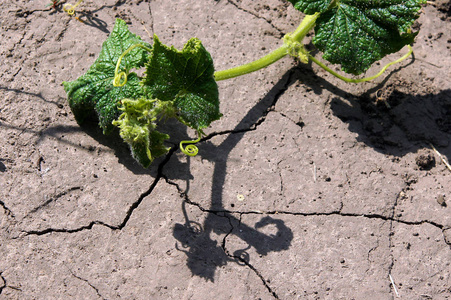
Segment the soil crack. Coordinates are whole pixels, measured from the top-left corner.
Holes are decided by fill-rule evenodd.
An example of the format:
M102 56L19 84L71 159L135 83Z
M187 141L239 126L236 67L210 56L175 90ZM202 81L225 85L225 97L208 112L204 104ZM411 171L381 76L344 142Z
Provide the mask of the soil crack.
M4 202L0 200L0 205L4 210L7 216L12 217L10 218L14 218L14 215L12 211L8 208Z
M32 235L36 235L40 236L52 233L74 233L92 229L94 225L100 225L108 228L112 230L122 230L127 224L131 217L133 213L139 206L146 197L150 195L163 176L162 172L163 168L170 159L172 155L178 148L176 147L172 147L162 162L158 165L157 174L153 182L150 186L148 190L142 193L136 201L129 207L123 220L120 224L116 225L111 225L101 221L92 221L87 225L72 229L62 228L48 228L41 230L22 231L23 234L12 239L16 239L25 236Z
M204 208L202 205L196 202L190 200L188 196L178 184L168 179L163 173L162 176L168 184L174 186L177 190L180 196L183 200L185 202L190 205L195 206L200 210L203 212L216 214L216 215L224 213L230 213L230 211L226 210L213 210ZM223 215L220 216L223 217Z
M201 211L206 213L210 213L218 216L227 218L231 229L226 233L221 243L221 247L226 255L234 261L241 265L246 266L252 270L261 280L263 284L269 292L275 299L279 299L276 293L272 290L267 281L259 271L243 257L234 254L230 254L226 247L226 240L232 233L235 228L232 223L231 216L232 212L225 210L215 210L207 209L198 203L191 201L188 196L177 183L171 181L163 175L163 176L167 183L176 187L179 193L180 197L182 197L185 203L192 205L196 207ZM239 223L241 223L241 213L240 216Z
M52 11L53 8L44 9L40 9L28 10L20 6L16 4L17 6L21 7L21 8L15 11L15 15L16 17L20 17L25 18L32 14L36 12L43 12Z
M244 256L240 256L233 254L229 254L231 253L227 250L226 243L227 237L233 233L234 227L231 221L230 217L226 216L228 218L231 228L229 232L227 233L223 239L222 244L221 246L226 255L234 260L241 265L245 265L246 266L254 272L260 279L265 287L268 291L274 298L275 299L280 299L276 293L268 284L268 280L266 280L260 272L245 258L242 257ZM241 222L241 213L240 215L240 224Z
M4 289L9 288L15 290L20 291L22 290L18 287L8 285L7 282L6 278L3 276L3 272L0 272L0 295L1 295Z
M283 31L272 24L271 20L266 19L266 18L259 15L238 5L238 4L233 1L229 0L226 2L234 6L238 9L253 16L266 22L274 29L279 33L279 38L282 38L284 35Z
M293 69L288 70L285 76L282 77L279 82L275 87L274 85L274 91L272 90L269 92L275 94L271 97L272 101L262 113L260 117L252 124L248 128L227 130L215 132L210 133L205 137L201 139L201 142L209 140L216 136L231 134L239 134L257 130L257 129L266 119L269 113L275 111L275 107L278 101L283 94L287 91L289 87L293 82L293 77L295 73L295 68L291 68ZM276 89L277 85L281 85L282 86Z
M40 205L32 209L25 217L29 216L31 214L35 213L40 210L51 204L52 202L56 202L58 199L74 191L79 190L83 190L81 187L77 186L76 186L68 189L59 193L53 197L50 198ZM40 170L40 165L39 168Z
M68 18L68 19L64 21L63 26L63 27L56 37L55 40L56 41L60 42L62 39L64 35L68 28L68 26L70 22L70 18ZM45 34L44 37L48 35L46 34Z
M0 273L0 296L2 293L4 288L6 288L7 284L6 286L6 281L1 272Z
M425 224L428 224L440 229L442 232L445 243L451 246L451 241L448 241L446 231L451 229L446 226L430 220L411 221L395 218L395 212L398 200L399 194L392 208L392 212L389 217L379 214L353 213L346 213L342 212L343 204L342 202L339 209L328 212L294 212L278 210L266 211L260 211L256 210L250 211L243 211L223 209L222 210L208 209L204 207L199 203L190 200L188 196L177 183L170 181L165 175L161 175L167 183L176 187L180 195L184 200L188 204L195 206L203 212L210 213L217 215L224 216L224 214L233 214L244 215L248 214L269 215L288 215L308 217L311 216L331 216L333 215L345 217L349 217L373 219L378 219L390 222L390 237L393 235L392 230L393 222L411 226L417 226Z
M279 210L265 211L254 210L248 211L238 211L225 209L221 210L206 209L200 204L189 199L189 198L176 183L169 181L171 180L166 179L167 183L176 186L180 194L188 204L198 207L202 212L212 213L217 214L221 214L225 213L230 214L249 215L253 214L264 215L288 215L309 217L310 216L328 216L335 215L345 217L355 217L373 219L380 219L386 221L395 222L400 223L405 225L416 226L425 224L429 224L442 230L446 230L450 229L443 225L433 221L427 220L415 221L411 221L399 219L392 216L386 216L378 214L354 213L345 213L340 210L342 209L335 210L328 212L295 212Z
M106 298L101 295L98 288L96 287L88 281L88 280L76 275L73 271L68 268L68 269L72 276L79 280L80 280L88 284L96 293L100 298L105 300Z
M228 252L224 244L224 248L223 248L227 256L231 257L231 258L235 259L245 265L253 271L261 280L263 284L271 295L275 298L273 299L280 299L274 290L269 286L267 281L259 271L251 264L246 260L239 256L233 255Z

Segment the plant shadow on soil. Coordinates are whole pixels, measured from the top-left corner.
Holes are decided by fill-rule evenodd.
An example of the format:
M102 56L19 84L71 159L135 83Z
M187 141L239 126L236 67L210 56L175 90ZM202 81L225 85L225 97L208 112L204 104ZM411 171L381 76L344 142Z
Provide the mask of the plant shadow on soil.
M214 162L214 167L211 190L211 203L209 209L201 208L204 212L209 213L202 224L190 220L186 211L185 206L189 199L189 182L191 178L189 161L181 170L179 165L173 165L173 160L169 163L168 170L164 173L186 180L186 188L183 192L186 198L183 204L182 209L185 219L185 224L176 223L173 230L173 235L181 244L182 248L177 247L187 255L187 265L193 274L213 282L216 268L223 266L229 262L233 262L253 268L250 263L250 256L247 250L253 247L260 256L266 255L270 252L288 250L293 238L292 230L286 226L282 220L273 218L269 216L264 216L253 226L246 225L236 216L242 213L227 210L222 206L223 188L226 178L227 158L230 153L244 136L246 132L252 129L258 121L270 111L278 97L288 86L294 83L291 78L294 69L291 69L279 80L263 99L250 109L246 115L235 128L219 146L215 146L209 142L202 144L202 158ZM230 253L226 248L226 237L234 235L245 242L248 246ZM277 232L268 236L258 230L267 226L274 226ZM220 234L227 233L220 244L211 238L211 233ZM241 129L247 127L252 128L247 130Z
M187 255L187 265L193 274L213 281L216 268L225 265L229 260L239 264L250 265L250 257L247 250L253 247L259 255L265 255L273 251L287 250L290 246L293 235L292 231L280 220L265 216L252 227L244 224L229 211L224 208L222 202L222 193L226 175L227 157L231 151L243 137L247 130L239 130L244 125L252 127L272 109L279 95L294 83L299 81L313 89L319 95L325 88L335 95L329 103L334 115L349 125L349 130L358 134L357 140L382 153L399 157L411 152L415 152L432 144L438 147L447 147L451 136L451 90L444 90L437 94L427 94L423 96L402 93L394 87L382 103L377 103L376 98L369 95L383 87L394 72L390 73L382 83L360 96L355 96L340 89L315 74L311 68L304 66L290 69L265 97L250 110L232 132L218 147L208 142L202 145L202 158L215 163L211 191L211 206L208 210L202 209L209 214L202 224L190 220L184 206L189 200L189 181L191 177L188 163L180 170L170 163L168 172L173 176L186 180L185 201L182 208L185 218L185 224L174 224L173 236L179 241L184 249L179 249ZM227 236L234 234L248 244L246 248L229 253L225 245ZM275 235L267 236L257 230L269 224L275 225L278 231ZM217 234L227 232L224 228L229 228L221 246L209 236L213 232ZM450 158L451 153L441 153Z
M223 266L230 262L235 262L241 265L249 265L250 255L245 251L253 247L259 255L265 255L273 251L280 251L288 249L293 238L293 232L280 220L267 216L263 217L252 227L242 223L233 213L224 209L222 203L222 190L226 174L227 158L228 154L244 136L244 132L230 135L223 144L215 149L216 155L201 158L215 161L215 166L211 191L211 207L204 211L209 212L203 224L190 220L185 208L188 201L182 201L182 209L185 220L185 224L175 223L173 230L173 236L181 243L175 247L188 255L187 264L192 274L213 282L216 268ZM149 169L145 169L138 165L131 156L127 145L121 140L116 132L105 137L94 120L90 120L82 125L84 131L101 144L112 149L120 163L136 174L149 174L154 177L158 177L159 167L166 157L156 159ZM187 187L183 193L188 197L190 180L194 179L190 171L190 159L185 163L179 161L175 155L171 155L169 163L164 166L163 176L167 179L180 179L186 181ZM235 235L247 243L248 247L228 253L225 247L225 237L221 245L210 237L212 233L219 234ZM174 141L185 139L190 139L186 132L186 127L176 122L169 121L158 129L164 132L176 132L170 139ZM248 115L253 115L253 118L244 118L242 122L255 123L264 111L268 110L271 106L269 97L255 106ZM258 231L265 226L273 226L278 231L274 234L267 235ZM209 152L209 148L214 146L208 142L202 144L202 153ZM274 89L280 89L277 84ZM172 147L177 148L178 144Z
M449 160L451 153L447 151L451 137L451 90L444 90L437 94L412 95L394 90L386 100L390 108L383 104L375 104L373 99L365 95L355 99L350 98L348 104L339 98L333 98L330 104L334 114L344 122L349 124L349 130L358 134L357 140L364 143L379 152L397 157L401 157L410 152L414 153L423 148L432 149L431 145L442 150L441 151Z
M106 28L108 24L104 21L98 18L94 12L86 11L80 11L76 13L79 15L77 19L85 25L98 29L103 32L104 32L108 34L111 32Z
M376 103L376 99L370 95L385 85L387 80L360 96L355 96L338 88L326 80L315 75L312 69L305 65L300 68L295 67L286 72L262 100L249 110L247 114L221 144L216 146L207 141L202 144L201 158L215 163L211 189L211 205L209 209L201 208L208 215L202 224L190 220L184 206L189 202L189 183L193 178L190 169L189 158L187 163L180 162L175 155L171 155L169 162L164 167L164 178L169 179L177 178L187 182L182 210L185 217L185 224L175 223L172 236L182 245L178 249L187 255L187 265L194 275L213 281L216 268L223 266L230 262L251 266L248 250L253 246L259 255L266 255L270 252L288 250L293 238L292 230L281 220L265 215L253 226L244 224L235 216L243 214L238 211L229 211L224 208L222 202L222 192L225 181L228 156L248 131L253 129L258 122L272 109L279 96L291 85L300 82L312 89L319 96L325 88L334 95L329 102L333 114L349 125L349 130L358 134L357 140L364 143L379 152L397 157L429 147L428 143L444 148L448 146L451 130L451 90L444 90L437 94L428 94L421 96L402 93L394 87L385 98L390 108L383 103ZM57 126L48 128L41 133L41 138L46 135L55 136L62 132L83 131L103 145L113 150L120 163L136 174L148 174L158 176L158 167L166 158L158 158L150 169L141 168L131 156L127 145L123 143L116 132L106 137L95 124L88 122L80 128L72 126ZM186 128L176 123L169 122L163 125L163 132L178 132L173 136L174 140L187 139ZM248 247L229 253L226 247L226 237L234 235L246 243ZM258 230L266 226L275 226L277 233L270 235L263 234ZM211 233L226 234L221 244L211 238ZM441 153L450 158L451 153ZM172 148L177 147L174 142Z
M96 9L87 10L83 9L83 6L79 7L81 9L77 9L75 15L78 21L86 25L97 29L108 34L111 32L108 29L108 23L99 18L97 13L105 9L111 9L115 10L127 2L124 0L118 0L115 4L111 5L103 5ZM63 5L68 3L63 2L59 5L51 10L50 14L59 13L63 13Z

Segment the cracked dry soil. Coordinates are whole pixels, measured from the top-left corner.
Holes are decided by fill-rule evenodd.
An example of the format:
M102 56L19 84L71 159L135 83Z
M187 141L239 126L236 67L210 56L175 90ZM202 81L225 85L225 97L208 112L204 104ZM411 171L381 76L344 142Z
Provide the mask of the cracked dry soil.
M261 72L219 83L223 117L207 130L208 135L199 145L200 155L189 159L178 152L175 141L195 134L173 123L163 125L173 132L173 149L146 171L136 164L118 137L104 137L93 123L80 128L71 114L61 82L77 79L91 65L118 16L128 21L131 30L149 41L154 32L166 43L180 48L192 35L201 39L220 70L256 59L277 46L281 36L295 28L302 16L283 0L84 1L77 12L79 20L45 6L50 1L1 1L0 130L0 299L395 299L451 299L451 175L432 146L447 159L451 159L451 17L449 0L433 1L424 8L417 26L422 28L414 45L414 59L401 64L375 82L356 85L341 82L312 65L299 65L289 57ZM394 54L381 64L403 54Z

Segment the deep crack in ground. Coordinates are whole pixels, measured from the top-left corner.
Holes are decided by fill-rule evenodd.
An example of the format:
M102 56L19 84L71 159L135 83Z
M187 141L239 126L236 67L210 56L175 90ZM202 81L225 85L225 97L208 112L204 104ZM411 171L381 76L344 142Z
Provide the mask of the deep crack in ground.
M4 288L6 288L7 284L6 286L6 281L4 277L3 276L2 272L0 272L0 296L2 293Z
M91 230L94 225L99 225L104 226L112 230L120 230L124 228L134 212L145 198L150 195L162 177L162 171L164 166L170 159L172 155L176 150L178 148L174 147L169 150L169 152L162 162L158 165L157 174L154 180L147 191L143 192L139 197L128 209L124 218L122 222L117 225L111 225L101 221L92 221L87 225L79 227L73 229L61 228L48 228L41 230L37 230L23 231L23 235L19 237L30 235L45 235L51 233L73 233L82 231L87 230Z
M6 214L11 217L14 218L14 215L12 211L8 208L4 202L0 200L0 207L2 207Z

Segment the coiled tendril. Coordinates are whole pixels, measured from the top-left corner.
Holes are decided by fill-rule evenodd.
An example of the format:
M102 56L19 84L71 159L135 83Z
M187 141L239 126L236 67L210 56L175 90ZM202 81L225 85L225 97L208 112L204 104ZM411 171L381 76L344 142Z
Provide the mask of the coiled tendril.
M127 76L128 70L127 72L125 71L119 72L120 65L121 61L125 56L126 55L135 48L139 47L149 52L153 51L149 48L141 44L134 44L121 54L116 64L115 73L113 81L113 86L116 87L120 87L124 86L127 82Z
M68 3L67 3L63 6L63 10L69 15L71 16L74 15L75 11L75 8L80 5L80 3L84 0L80 0L75 3L77 4L72 5Z
M117 87L121 87L125 85L127 82L127 76L126 72L122 71L116 75L115 76L113 80L113 86Z
M185 154L189 156L196 156L198 153L198 147L193 144L200 142L199 141L201 140L202 134L199 130L198 132L198 139L189 141L181 141L179 147L180 145L180 150ZM185 147L183 145L185 144L190 144Z

